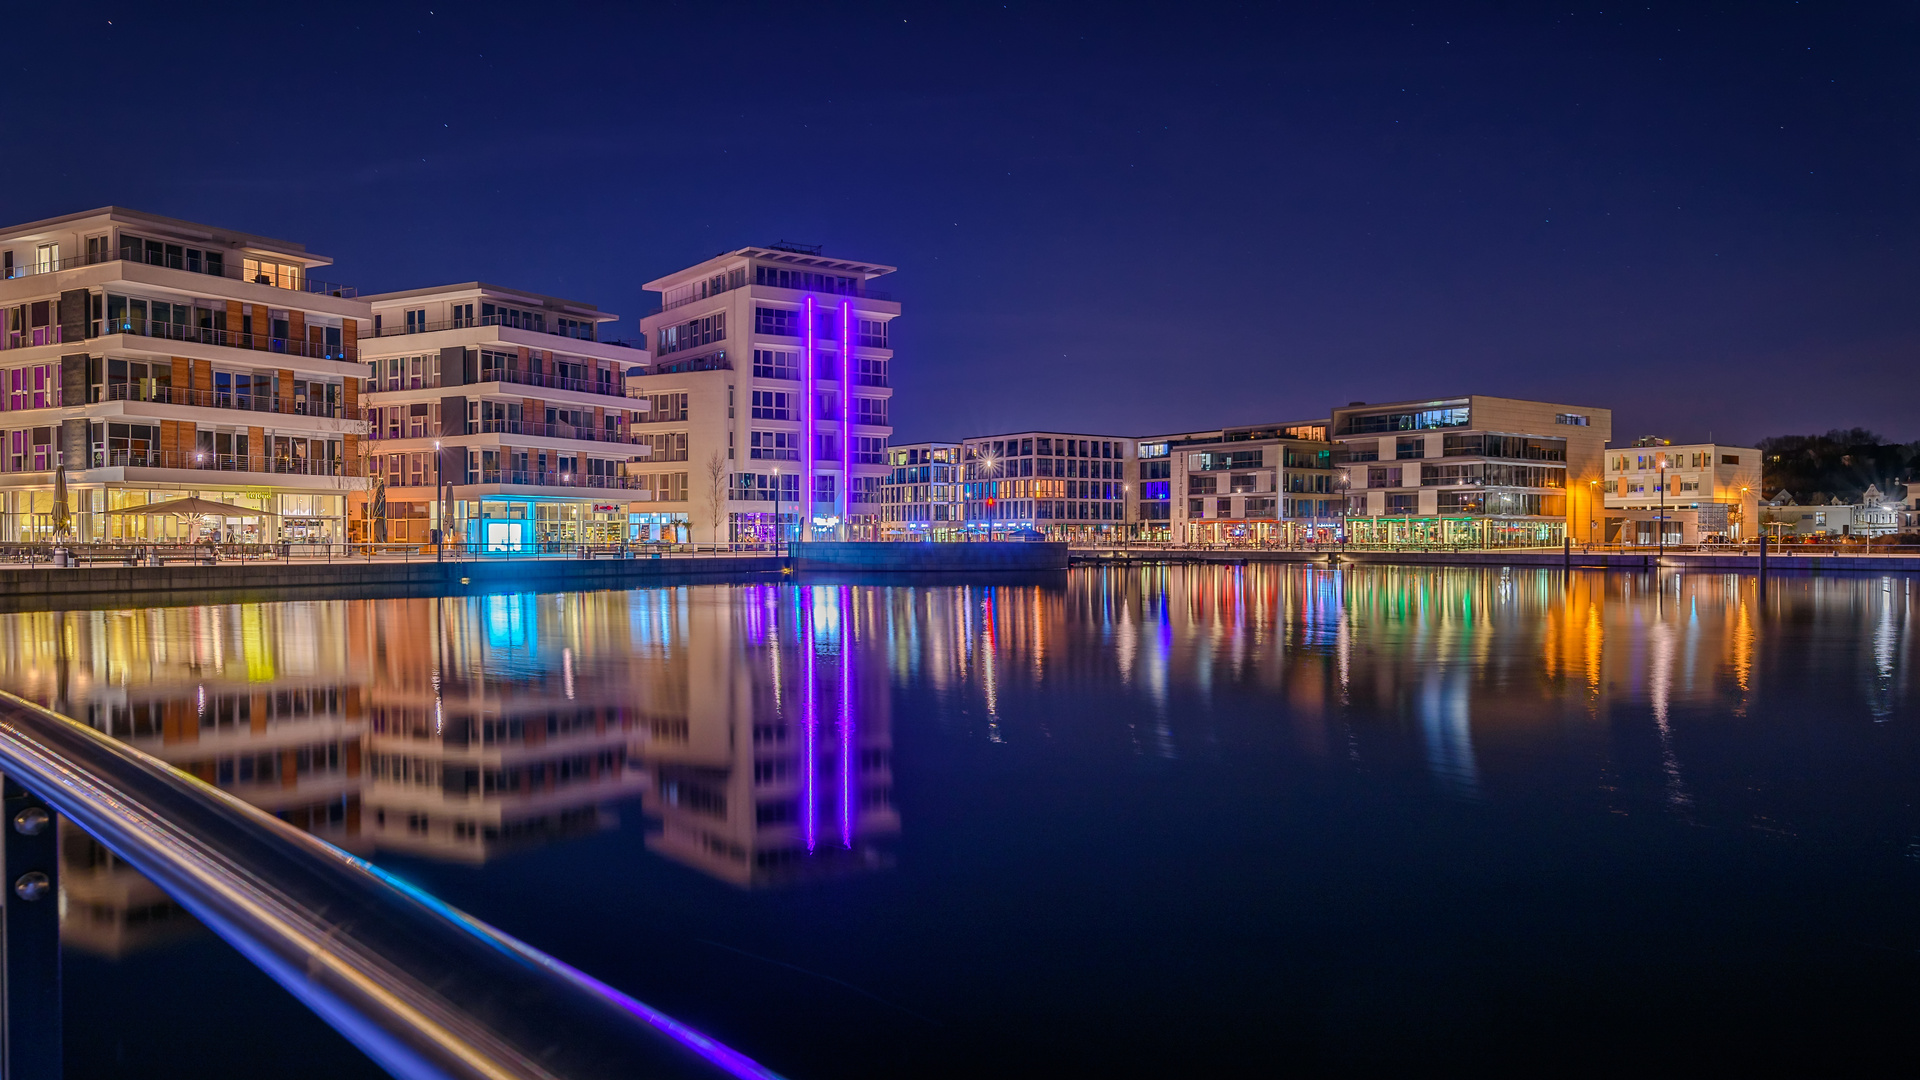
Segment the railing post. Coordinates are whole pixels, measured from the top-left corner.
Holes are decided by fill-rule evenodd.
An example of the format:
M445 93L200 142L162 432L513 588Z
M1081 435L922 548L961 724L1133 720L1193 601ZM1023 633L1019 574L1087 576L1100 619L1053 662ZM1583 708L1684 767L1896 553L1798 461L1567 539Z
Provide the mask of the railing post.
M4 844L0 846L0 872L6 887L0 921L5 927L0 939L0 1076L8 1080L58 1080L62 1075L63 1034L60 965L57 824L53 811L34 794L7 777L3 784Z

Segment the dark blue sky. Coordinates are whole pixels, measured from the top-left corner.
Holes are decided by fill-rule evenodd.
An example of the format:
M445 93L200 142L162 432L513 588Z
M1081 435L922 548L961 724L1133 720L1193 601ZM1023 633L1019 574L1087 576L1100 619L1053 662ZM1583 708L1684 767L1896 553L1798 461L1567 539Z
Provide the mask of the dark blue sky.
M894 343L897 441L1033 427L1141 433L1324 415L1332 405L1476 391L1612 406L1618 434L1733 440L1862 424L1899 439L1920 438L1914 374L1920 329L1920 7L1901 5L1465 5L1445 15L1398 4L1267 6L469 4L433 1L369 5L55 4L10 13L10 38L44 45L9 78L4 216L17 222L112 202L298 240L338 260L333 276L369 292L475 278L592 301L633 320L651 303L640 282L731 247L789 239L903 268L887 285L907 306Z

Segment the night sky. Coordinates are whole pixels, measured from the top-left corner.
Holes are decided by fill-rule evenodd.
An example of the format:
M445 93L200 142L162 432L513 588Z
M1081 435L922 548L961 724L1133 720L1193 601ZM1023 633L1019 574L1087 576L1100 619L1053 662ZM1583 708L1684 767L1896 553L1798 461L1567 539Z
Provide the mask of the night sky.
M435 3L256 5L44 4L8 12L16 66L7 84L5 219L23 221L114 203L300 241L337 261L329 275L369 292L477 279L594 302L623 316L624 333L657 301L641 282L730 248L788 240L902 267L883 287L906 305L895 331L896 442L1037 428L1140 434L1326 415L1333 405L1480 392L1613 407L1617 441L1645 433L1728 442L1862 424L1899 440L1920 438L1913 368L1920 339L1920 7L1745 3L1709 7L1465 5L1444 16L1417 5L837 5L483 5Z

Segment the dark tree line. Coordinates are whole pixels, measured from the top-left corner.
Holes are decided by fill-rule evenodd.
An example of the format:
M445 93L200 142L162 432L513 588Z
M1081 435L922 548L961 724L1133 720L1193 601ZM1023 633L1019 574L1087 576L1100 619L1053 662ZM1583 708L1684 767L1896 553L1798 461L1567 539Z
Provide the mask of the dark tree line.
M1762 486L1767 497L1784 488L1799 502L1805 503L1815 496L1837 496L1847 502L1855 501L1871 485L1890 498L1900 498L1905 485L1920 467L1920 442L1901 444L1884 442L1878 434L1863 428L1835 429L1819 435L1790 435L1765 438L1757 445L1762 455Z

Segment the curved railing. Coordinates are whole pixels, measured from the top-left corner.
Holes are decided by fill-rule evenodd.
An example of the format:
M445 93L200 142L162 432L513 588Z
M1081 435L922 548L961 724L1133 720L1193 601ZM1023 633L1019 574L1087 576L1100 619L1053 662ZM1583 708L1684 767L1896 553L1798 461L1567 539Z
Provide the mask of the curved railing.
M698 1032L356 858L126 744L10 694L0 693L0 771L72 821L145 875L394 1075L412 1080L578 1080L639 1076L773 1078L776 1074Z

